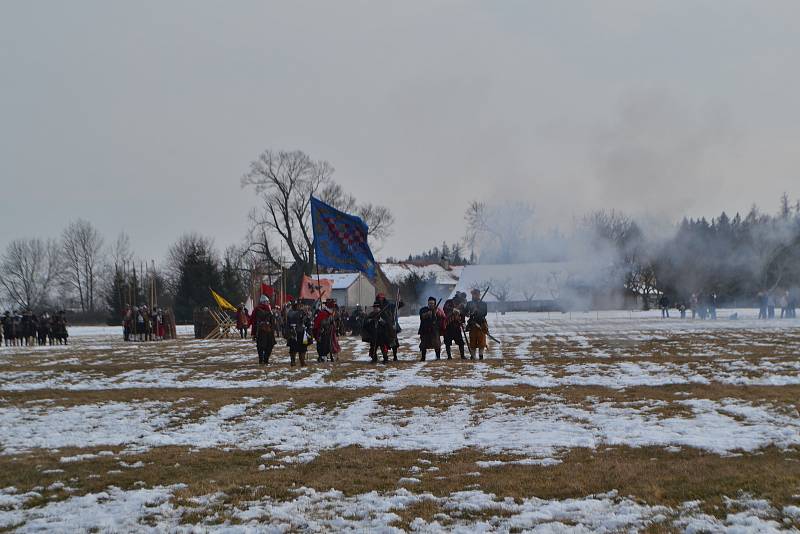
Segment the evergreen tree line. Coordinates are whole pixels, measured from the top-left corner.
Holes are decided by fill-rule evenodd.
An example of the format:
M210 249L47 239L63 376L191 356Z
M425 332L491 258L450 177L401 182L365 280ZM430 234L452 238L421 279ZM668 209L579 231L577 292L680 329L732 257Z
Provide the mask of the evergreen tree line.
M462 243L456 242L450 244L443 242L441 247L436 246L426 251L415 254L409 254L405 260L401 260L393 257L388 257L386 261L390 263L397 263L402 261L410 263L440 263L444 260L451 265L466 265L472 262L472 259L464 256L464 247Z

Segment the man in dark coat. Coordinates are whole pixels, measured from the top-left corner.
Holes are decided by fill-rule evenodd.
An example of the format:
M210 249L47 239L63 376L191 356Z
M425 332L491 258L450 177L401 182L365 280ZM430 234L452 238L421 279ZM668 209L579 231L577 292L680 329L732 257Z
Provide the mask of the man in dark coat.
M369 355L372 362L376 363L378 359L377 353L380 348L384 364L388 362L388 351L395 338L395 330L393 326L393 317L387 313L384 300L384 306L383 308L380 301L376 300L373 304L372 310L367 316L364 322L363 335L362 340L370 342ZM393 360L397 360L396 353Z
M397 303L387 300L383 293L377 293L375 302L380 306L382 311L381 316L389 325L390 334L389 347L392 351L394 361L398 360L397 356L399 345L398 334L401 330L399 325L398 314L399 310L404 306L404 302L400 299Z
M300 367L305 366L305 356L307 351L308 345L311 341L311 323L310 318L306 312L301 308L299 301L293 301L291 307L286 316L286 320L285 335L289 351L290 359L290 365L294 367L296 358L299 358L299 363Z
M350 330L352 335L357 337L361 336L363 323L365 316L363 311L360 305L354 309L350 316Z
M259 358L259 364L268 365L271 353L276 342L274 329L275 325L274 316L270 306L268 297L262 294L258 305L254 310L252 316L253 329Z
M39 318L37 328L37 336L39 345L46 345L48 337L50 333L51 324L51 319L49 314L45 311Z
M660 310L661 308L661 314L662 318L669 318L669 298L664 293L659 300Z
M457 292L453 299L448 299L443 306L445 317L444 342L448 359L452 359L451 346L454 343L458 346L461 359L466 359L464 349L465 341L462 334L464 326L464 316L463 312L466 299L466 294Z
M427 306L420 309L419 313L420 319L420 325L419 329L421 358L420 361L426 361L426 350L434 350L437 360L440 360L441 340L440 336L444 326L445 316L443 311L439 307L436 297L428 297Z
M2 319L5 342L6 346L12 345L16 345L16 337L14 317L8 310L4 314Z

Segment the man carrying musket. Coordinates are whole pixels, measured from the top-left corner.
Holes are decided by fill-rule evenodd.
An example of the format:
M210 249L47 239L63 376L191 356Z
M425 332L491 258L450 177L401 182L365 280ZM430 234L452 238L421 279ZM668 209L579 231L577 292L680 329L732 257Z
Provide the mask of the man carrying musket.
M443 307L446 319L444 333L444 342L448 359L452 359L451 346L454 342L458 347L461 359L466 359L464 351L465 340L462 334L464 326L464 306L466 302L466 293L457 292L454 298L447 300Z
M259 364L265 365L269 363L269 359L276 343L275 336L275 324L274 317L267 295L261 295L259 303L255 308L252 315L252 333L255 338L259 360Z
M471 291L472 300L466 305L465 312L468 318L466 329L469 337L469 347L472 360L475 358L475 352L477 349L479 359L483 360L484 350L487 346L488 324L486 319L488 311L486 303L482 300L480 290L476 288Z
M421 308L419 313L420 319L420 327L418 332L420 336L420 345L421 357L420 361L425 361L427 350L431 349L434 350L437 360L440 360L441 342L440 335L444 328L445 316L444 312L439 307L436 297L429 297L427 306Z
M308 346L311 341L311 320L307 313L301 307L298 299L292 302L290 311L287 314L286 321L285 336L289 350L290 360L290 366L295 366L296 357L299 357L299 363L300 367L305 367L305 358Z
M393 338L393 329L389 319L386 316L386 307L381 305L380 300L375 300L371 312L365 317L362 333L362 340L369 342L370 346L369 351L369 355L372 363L377 363L378 359L378 350L380 350L384 363L388 363L388 351Z

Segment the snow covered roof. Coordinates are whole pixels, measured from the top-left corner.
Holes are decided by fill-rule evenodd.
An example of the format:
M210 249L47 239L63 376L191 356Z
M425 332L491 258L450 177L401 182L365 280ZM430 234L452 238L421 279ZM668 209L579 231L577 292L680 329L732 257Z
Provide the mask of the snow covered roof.
M321 274L319 278L333 281L332 282L332 290L342 289L346 289L353 285L358 279L360 273L338 273L334 274ZM316 275L312 275L312 278L316 279Z
M436 263L424 265L418 265L410 263L381 263L380 267L389 282L396 285L400 283L411 274L415 273L419 276L425 278L434 275L436 284L454 286L458 281L461 267L452 267L448 270Z
M563 262L545 262L518 264L470 265L464 267L457 285L453 292L460 291L468 293L475 287L485 290L488 285L492 287L483 300L496 303L499 299L495 295L502 292L506 293L506 301L512 302L552 300L557 300L568 284L595 279L604 268L604 266L590 265L586 262L567 261Z

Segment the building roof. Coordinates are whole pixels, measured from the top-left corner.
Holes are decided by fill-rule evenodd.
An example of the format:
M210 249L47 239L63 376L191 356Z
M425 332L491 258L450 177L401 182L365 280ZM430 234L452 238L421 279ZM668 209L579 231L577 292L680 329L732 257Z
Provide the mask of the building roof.
M588 283L599 278L605 269L603 265L590 265L586 262L567 261L563 262L544 262L517 264L469 265L464 267L457 285L453 292L460 291L468 293L475 287L485 290L489 286L493 287L483 300L496 303L499 299L495 295L500 291L505 290L507 294L504 300L508 302L539 301L559 300L570 283Z
M452 267L449 271L437 263L433 263L422 265L402 262L400 263L384 263L380 264L380 268L390 283L395 285L399 284L410 275L414 273L423 278L434 275L436 284L452 286L458 282L461 267Z
M346 289L352 286L358 279L360 273L336 273L334 274L321 274L319 278L333 281L332 282L332 290ZM312 278L316 279L316 275L312 275Z

